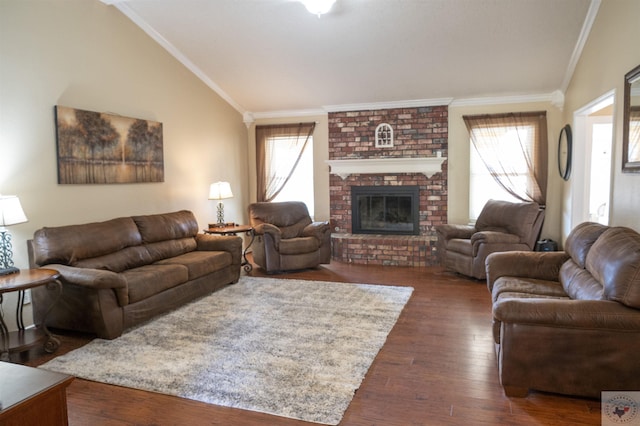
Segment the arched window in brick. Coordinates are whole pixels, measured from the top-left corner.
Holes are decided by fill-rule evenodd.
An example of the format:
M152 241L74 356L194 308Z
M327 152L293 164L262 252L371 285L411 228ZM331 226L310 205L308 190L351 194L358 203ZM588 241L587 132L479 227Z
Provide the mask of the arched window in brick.
M377 127L375 131L375 148L381 148L392 147L394 146L393 133L393 129L390 124L384 123L380 123Z

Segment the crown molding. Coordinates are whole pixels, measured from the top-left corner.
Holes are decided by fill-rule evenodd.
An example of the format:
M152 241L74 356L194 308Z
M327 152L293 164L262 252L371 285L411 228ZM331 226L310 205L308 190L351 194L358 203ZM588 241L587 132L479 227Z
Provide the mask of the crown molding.
M566 71L565 76L560 88L561 93L565 93L570 83L583 50L597 15L601 2L601 0L591 0L591 2L580 33Z
M541 94L518 95L495 97L484 97L460 99L455 100L449 105L453 107L480 106L487 105L512 104L517 103L548 102L557 106L564 103L564 94L557 90L551 93Z
M323 109L307 109L303 110L288 110L276 111L254 112L250 113L254 120L265 119L295 117L322 116L327 115L327 111Z

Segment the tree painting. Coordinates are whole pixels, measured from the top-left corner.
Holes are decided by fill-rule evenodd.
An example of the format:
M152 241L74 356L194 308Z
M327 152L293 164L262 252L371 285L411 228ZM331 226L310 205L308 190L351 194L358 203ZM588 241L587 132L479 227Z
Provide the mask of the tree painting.
M94 184L148 182L164 182L164 176L162 123L70 108L56 105L57 146L58 150L58 183L63 184Z

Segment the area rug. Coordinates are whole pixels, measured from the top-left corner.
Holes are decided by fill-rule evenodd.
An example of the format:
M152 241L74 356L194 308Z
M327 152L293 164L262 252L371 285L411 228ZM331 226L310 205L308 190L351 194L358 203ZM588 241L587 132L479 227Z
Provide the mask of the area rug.
M239 282L134 329L113 340L97 339L82 347L43 364L41 368L89 380L167 394L213 404L261 412L311 422L333 425L338 424L370 366L397 320L413 289L405 287L252 277L243 276Z

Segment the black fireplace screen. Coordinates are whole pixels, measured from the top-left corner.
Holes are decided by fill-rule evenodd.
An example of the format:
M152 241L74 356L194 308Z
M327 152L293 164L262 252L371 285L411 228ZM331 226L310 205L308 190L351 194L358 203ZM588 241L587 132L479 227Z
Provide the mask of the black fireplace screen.
M405 235L419 235L419 186L400 186L396 187L384 186L355 186L351 188L352 202L352 234L382 234Z

